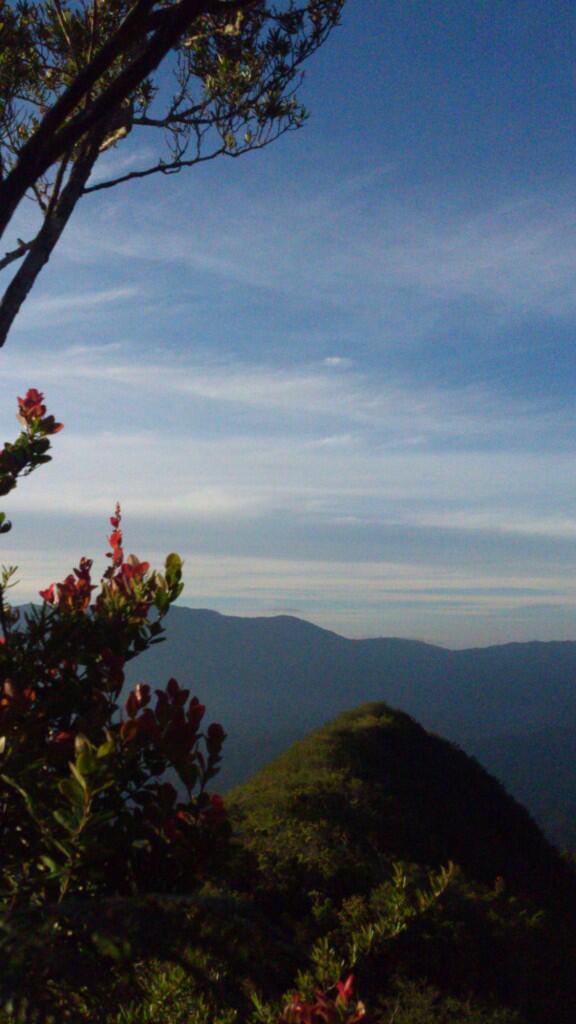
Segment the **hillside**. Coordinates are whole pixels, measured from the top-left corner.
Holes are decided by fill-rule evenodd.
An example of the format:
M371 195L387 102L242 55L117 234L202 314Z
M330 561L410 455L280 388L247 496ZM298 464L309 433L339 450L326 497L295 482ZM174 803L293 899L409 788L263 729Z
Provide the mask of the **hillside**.
M364 986L375 995L388 989L397 974L437 986L444 996L471 993L521 1013L522 1019L550 1024L575 1020L576 994L573 989L575 936L576 877L527 814L482 767L455 746L427 732L407 715L379 702L360 706L307 735L228 796L232 817L245 846L257 859L264 886L275 906L304 919L327 898L330 905L345 908L333 935L340 935L348 922L370 921L378 907L387 919L388 938L377 955L370 955L358 972ZM439 869L451 861L461 869L447 885L440 875L433 876L434 901L426 901L423 869ZM412 910L402 919L404 900L411 900Z
M306 884L319 882L314 873L333 880L339 890L377 884L388 861L398 860L438 867L450 860L457 863L471 881L490 885L499 876L518 894L563 906L569 901L576 909L576 879L524 809L478 763L453 744L427 731L409 716L382 703L368 703L344 713L319 729L314 730L229 794L228 801L241 823L242 833L259 851L268 850L296 877L303 862L311 872ZM306 856L298 853L305 834Z
M425 726L458 743L485 761L519 799L524 799L559 843L570 838L566 826L576 799L576 785L568 766L560 778L550 767L545 745L534 745L532 735L535 731L576 728L576 642L527 643L454 651L419 642L396 639L349 640L294 617L242 618L180 607L172 610L168 619L168 640L143 655L129 672L129 679L163 680L168 674L191 686L208 705L210 715L222 721L229 732L222 786L237 784L309 730L343 710L369 700L384 700L407 711ZM496 737L505 737L503 754L511 741L524 766L521 779L511 759L498 753ZM555 810L546 816L546 805Z

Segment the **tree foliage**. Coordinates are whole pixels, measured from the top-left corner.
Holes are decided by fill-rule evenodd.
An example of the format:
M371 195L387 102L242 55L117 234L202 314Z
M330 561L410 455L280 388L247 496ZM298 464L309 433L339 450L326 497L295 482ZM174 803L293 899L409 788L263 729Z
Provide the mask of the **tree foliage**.
M14 318L58 241L78 201L84 195L152 174L167 175L220 156L235 157L262 147L303 124L307 113L296 96L304 62L320 47L339 18L344 0L280 0L272 5L260 0L22 0L13 3L0 0L0 237L4 233L26 195L34 198L39 214L39 229L32 238L18 239L0 262L0 270L19 262L0 303L0 346L5 340ZM134 152L150 152L148 135L154 135L154 158L113 177L90 183L90 177L101 154L129 139L147 143Z

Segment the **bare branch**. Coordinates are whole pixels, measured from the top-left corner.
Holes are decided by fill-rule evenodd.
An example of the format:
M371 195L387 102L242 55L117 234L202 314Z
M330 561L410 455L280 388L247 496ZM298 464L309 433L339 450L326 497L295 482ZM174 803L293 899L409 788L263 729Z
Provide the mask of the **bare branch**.
M52 5L55 9L59 26L62 33L71 52L73 50L69 34L68 33L65 20L63 16L62 8L59 0L52 0Z
M85 187L82 194L85 195L114 187L132 180L141 179L159 173L167 175L176 174L184 168L211 161L220 156L236 158L246 153L263 149L290 131L296 130L294 125L283 125L264 139L260 141L253 141L234 150L227 148L225 144L206 154L198 154L192 158L184 160L176 160L172 162L160 162L156 165L141 171L133 171L119 177Z
M19 241L18 247L10 252L6 252L4 257L0 261L0 271L4 269L16 260L21 258L31 249L33 242L28 243L21 240Z
M109 122L105 121L94 132L75 161L68 180L58 200L46 216L43 226L34 241L27 246L25 259L5 291L0 304L0 347L4 344L10 329L22 305L33 286L39 274L49 259L81 195L99 154L99 147L109 128Z
M202 120L197 119L196 115L206 107L206 103L200 103L179 114L171 113L167 114L164 118L151 118L145 115L134 117L133 122L134 125L150 127L167 128L173 124L187 124L192 117L195 124L207 123L212 123L214 118Z

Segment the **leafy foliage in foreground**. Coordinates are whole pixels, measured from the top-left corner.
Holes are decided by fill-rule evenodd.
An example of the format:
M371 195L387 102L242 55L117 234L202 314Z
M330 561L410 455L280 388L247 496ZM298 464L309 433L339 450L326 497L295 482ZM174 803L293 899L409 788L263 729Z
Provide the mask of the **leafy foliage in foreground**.
M208 794L206 786L218 770L225 733L219 722L202 729L205 707L173 678L152 697L150 686L137 685L120 710L119 699L126 662L162 638L162 620L181 591L181 560L175 553L167 556L164 573L151 571L149 564L124 553L119 506L111 519L109 563L98 588L91 579L92 562L85 558L65 580L41 591L43 604L22 616L9 605L5 595L15 570L3 569L0 587L0 828L0 945L5 967L0 978L0 996L46 1015L57 1003L58 978L75 972L76 980L95 973L102 957L123 960L131 953L131 938L117 934L115 907L108 903L105 922L97 897L132 896L159 891L185 893L195 889L226 845L228 831L221 797ZM49 460L50 437L63 426L47 415L42 393L32 388L18 401L19 437L0 452L0 492L7 495L24 475ZM186 797L183 801L165 777L168 770L175 774Z

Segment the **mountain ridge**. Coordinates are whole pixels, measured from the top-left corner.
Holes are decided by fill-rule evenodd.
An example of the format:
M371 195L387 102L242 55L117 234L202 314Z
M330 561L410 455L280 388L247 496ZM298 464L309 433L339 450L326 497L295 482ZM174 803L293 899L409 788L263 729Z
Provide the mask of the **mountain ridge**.
M453 650L421 641L394 637L350 639L291 615L248 617L230 616L212 610L175 606L166 620L166 643L155 646L127 666L128 683L143 681L159 685L173 675L207 704L207 715L222 722L228 733L220 785L225 789L242 781L293 742L337 714L366 701L383 701L408 713L428 729L458 744L492 770L552 833L557 842L567 842L565 832L553 823L568 819L576 802L576 771L572 788L560 779L554 793L555 778L546 770L552 789L549 795L554 819L547 823L541 796L530 802L539 785L539 766L536 762L523 774L520 788L501 751L494 748L494 738L515 734L526 746L526 761L530 754L530 735L534 730L567 727L576 731L576 641L531 641Z

